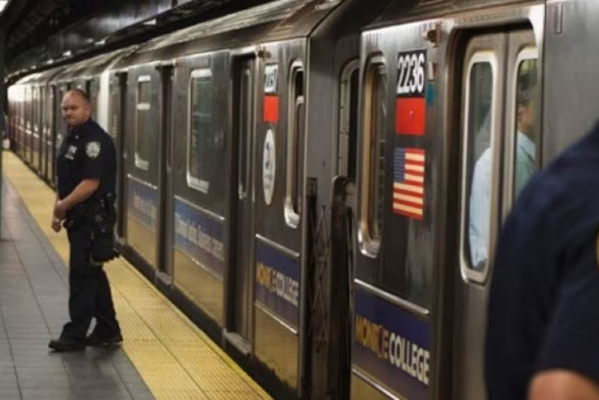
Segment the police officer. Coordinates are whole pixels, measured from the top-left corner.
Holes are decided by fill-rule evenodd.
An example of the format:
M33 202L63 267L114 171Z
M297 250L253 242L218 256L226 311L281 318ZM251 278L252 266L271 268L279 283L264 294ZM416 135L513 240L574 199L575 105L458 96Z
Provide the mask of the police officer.
M116 181L116 152L111 138L91 117L91 104L86 93L80 90L71 90L62 99L62 113L70 129L62 144L57 159L57 195L51 228L58 233L64 225L70 242L69 311L71 321L65 324L59 339L50 341L49 348L59 351L82 350L87 345L93 346L118 344L123 340L115 312L108 280L101 263L113 257L97 256L108 246L108 251L113 252L112 228L115 220L114 197ZM93 317L97 319L94 330L88 338L87 333Z
M488 309L486 348L486 381L489 400L564 400L573 399L582 400L599 399L599 264L598 255L599 233L599 122L593 130L566 150L544 169L535 175L521 193L505 223L498 242L494 261Z

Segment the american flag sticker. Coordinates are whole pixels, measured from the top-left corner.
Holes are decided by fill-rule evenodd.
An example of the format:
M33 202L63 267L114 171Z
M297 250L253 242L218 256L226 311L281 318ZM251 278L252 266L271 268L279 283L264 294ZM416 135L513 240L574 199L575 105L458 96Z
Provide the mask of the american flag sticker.
M422 219L424 210L424 178L426 155L424 150L412 148L400 148L395 148L394 174L393 209L394 213L417 219Z

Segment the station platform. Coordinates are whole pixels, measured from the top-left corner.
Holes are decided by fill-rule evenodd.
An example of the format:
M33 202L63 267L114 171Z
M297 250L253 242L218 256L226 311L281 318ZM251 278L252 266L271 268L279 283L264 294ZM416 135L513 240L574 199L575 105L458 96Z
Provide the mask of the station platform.
M50 225L55 193L19 159L14 154L4 151L3 157L1 233L0 242L0 400L33 399L56 400L184 399L203 400L265 400L271 397L122 257L104 266L110 281L118 319L125 337L122 346L110 348L88 348L84 351L69 353L53 353L47 346L50 339L58 337L63 325L68 319L68 241L64 232L56 233L51 230Z

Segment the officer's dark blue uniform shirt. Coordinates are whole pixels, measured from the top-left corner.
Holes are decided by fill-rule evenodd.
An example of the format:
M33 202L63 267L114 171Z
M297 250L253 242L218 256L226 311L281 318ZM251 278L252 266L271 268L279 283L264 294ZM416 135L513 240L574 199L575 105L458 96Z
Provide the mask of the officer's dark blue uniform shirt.
M524 400L528 398L528 388L536 372L558 369L576 372L599 384L599 270L597 258L597 245L599 229L599 124L592 131L561 154L546 168L533 177L520 196L505 223L497 245L490 292L486 345L486 381L489 400Z
M89 118L87 122L71 130L65 138L60 148L57 160L58 192L60 199L65 199L84 179L100 179L100 185L92 197L93 198L110 193L115 193L116 185L116 151L111 137L93 120Z

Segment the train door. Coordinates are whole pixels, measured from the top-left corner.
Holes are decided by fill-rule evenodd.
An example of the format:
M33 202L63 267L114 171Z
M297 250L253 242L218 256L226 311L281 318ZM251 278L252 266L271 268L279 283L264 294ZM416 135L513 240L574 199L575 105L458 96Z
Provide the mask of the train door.
M37 90L36 103L36 124L37 124L35 144L37 153L35 163L35 168L39 176L43 176L44 159L43 158L44 130L45 120L44 122L45 115L44 117L45 111L43 105L44 105L45 87L40 85Z
M29 115L30 121L31 121L29 129L30 134L29 137L29 155L28 160L31 167L35 169L36 152L36 148L37 122L37 109L36 105L37 99L37 87L31 85L29 95L29 106L30 104Z
M161 132L159 141L160 145L159 172L159 226L163 228L159 230L158 244L158 261L157 266L159 270L158 275L166 284L171 285L173 253L172 255L174 239L173 235L174 225L174 201L173 203L174 192L172 160L172 144L173 140L172 135L172 93L174 73L173 66L168 65L159 67L162 80L162 88L160 105L161 109Z
M42 114L41 118L40 135L40 164L39 173L44 180L47 173L46 169L47 167L47 151L46 145L48 133L48 111L46 105L47 105L49 93L48 86L44 85L41 89L40 109Z
M24 90L23 86L19 86L17 90L18 90L18 100L16 104L17 112L18 116L16 122L17 122L16 135L15 139L17 143L16 151L19 156L23 159L24 151L24 136L23 131L24 121L23 116L24 118Z
M24 126L24 135L23 146L24 152L23 154L25 162L29 165L31 165L31 154L32 146L31 148L32 126L32 118L31 114L32 106L32 88L29 86L25 86L25 95L24 118L25 121Z
M32 121L31 126L31 152L30 159L31 167L35 170L33 171L38 171L38 163L39 153L38 149L39 139L39 111L38 107L39 95L39 88L36 86L32 86L31 99L31 117Z
M126 181L126 158L125 131L127 92L127 77L126 73L118 72L110 76L109 91L110 95L109 108L109 132L114 141L117 152L117 185L116 189L117 195L117 200L116 204L117 212L117 216L116 235L119 240L125 239L125 222L126 200L127 200L125 187Z
M163 228L158 226L160 151L160 105L161 77L154 65L142 65L128 71L128 100L126 143L127 162L125 168L127 184L126 232L126 238L127 246L138 256L142 258L145 265L153 269L157 267L158 244L159 230Z
M254 210L253 203L255 196L254 167L254 138L255 68L255 61L253 57L240 57L235 60L234 68L233 113L234 122L233 129L237 144L236 149L237 181L235 193L233 200L234 206L232 229L235 244L234 267L228 276L228 293L231 293L229 311L232 316L229 320L229 330L234 335L228 335L234 344L244 352L249 351L252 322L252 292L251 287L253 275L253 264Z
M64 138L68 132L68 127L62 115L62 100L64 96L70 89L70 85L67 83L58 83L57 95L55 103L56 107L56 116L57 120L56 127L56 132L54 146L54 151L55 157L58 153ZM56 171L54 174L53 180L51 184L54 186L56 182Z
M502 223L515 198L538 165L536 145L539 141L539 133L536 127L540 108L538 98L537 48L532 30L520 30L472 37L467 44L461 71L455 71L462 76L461 97L461 159L459 163L461 168L460 237L457 252L457 273L454 309L453 377L454 397L464 400L479 400L485 398L484 372L484 344L486 321L486 309L495 243Z
M60 118L60 114L57 111L57 105L56 89L54 85L48 85L48 102L46 105L48 118L48 133L45 144L46 148L46 181L50 183L54 182L55 168L55 159L56 155L54 149L54 143L56 139L57 126L57 122Z

